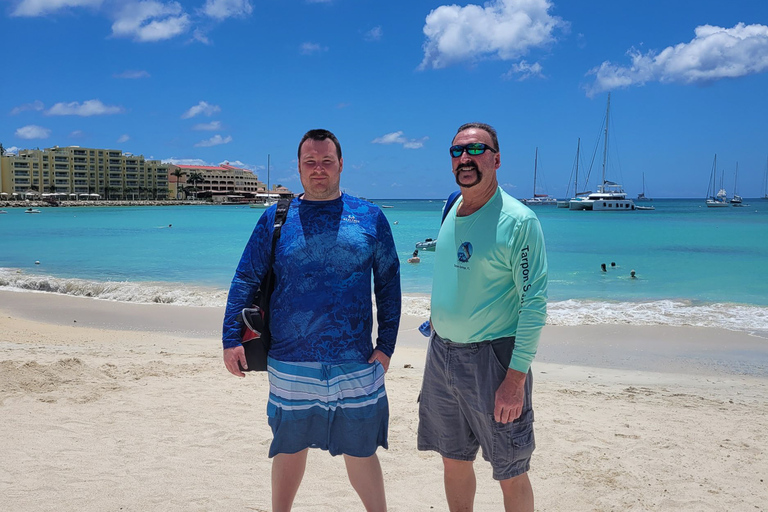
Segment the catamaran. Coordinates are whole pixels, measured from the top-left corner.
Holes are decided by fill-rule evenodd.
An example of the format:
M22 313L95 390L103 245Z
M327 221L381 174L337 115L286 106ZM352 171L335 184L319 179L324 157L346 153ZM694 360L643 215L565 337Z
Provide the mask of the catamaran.
M608 141L610 114L610 92L608 96L605 120L602 171L602 179L597 192L591 193L584 199L579 200L573 199L569 201L569 209L574 210L617 211L624 211L635 210L635 205L633 201L627 198L627 195L620 184L606 180L606 168L608 152Z

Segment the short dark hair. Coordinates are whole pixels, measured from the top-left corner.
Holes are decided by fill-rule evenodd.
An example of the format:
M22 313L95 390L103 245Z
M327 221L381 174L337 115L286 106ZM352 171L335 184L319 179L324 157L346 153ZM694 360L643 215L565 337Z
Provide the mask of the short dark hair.
M457 134L465 130L473 128L482 130L487 132L491 136L492 142L498 152L499 146L497 134L496 130L491 126L484 123L473 122L471 123L467 123L459 127Z
M300 142L298 148L298 157L300 160L301 152L301 148L304 142L309 139L317 141L322 141L329 139L333 142L336 148L337 158L342 159L342 150L339 141L333 133L324 129L312 129L305 133Z

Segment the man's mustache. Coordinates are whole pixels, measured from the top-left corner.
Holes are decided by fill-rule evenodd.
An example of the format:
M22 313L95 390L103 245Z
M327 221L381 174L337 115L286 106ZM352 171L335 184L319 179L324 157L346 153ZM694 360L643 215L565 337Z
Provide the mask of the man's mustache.
M456 172L469 171L478 171L478 166L474 163L466 163L468 164L463 164L459 165L456 169Z

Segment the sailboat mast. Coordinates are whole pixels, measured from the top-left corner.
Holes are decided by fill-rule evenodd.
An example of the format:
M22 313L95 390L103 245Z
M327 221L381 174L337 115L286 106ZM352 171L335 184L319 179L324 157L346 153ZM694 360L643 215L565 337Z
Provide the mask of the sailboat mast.
M606 168L608 145L609 117L610 111L610 93L608 93L607 107L606 112L605 124L604 147L603 157L602 172L602 185L605 185Z
M733 192L734 196L737 195L737 190L738 170L738 163L737 161L736 166L734 181L734 190Z
M270 154L268 154L268 164L267 169L268 173L267 194L267 203L270 199L270 195L271 191L270 184Z
M579 157L580 149L580 138L578 138L577 143L576 166L575 178L574 187L574 197L577 197L578 191L578 185L577 187L578 179L579 161L580 155Z
M537 170L537 169L538 148L536 147L535 152L535 163L534 170L533 191L533 196L531 197L535 198L536 196L536 190Z

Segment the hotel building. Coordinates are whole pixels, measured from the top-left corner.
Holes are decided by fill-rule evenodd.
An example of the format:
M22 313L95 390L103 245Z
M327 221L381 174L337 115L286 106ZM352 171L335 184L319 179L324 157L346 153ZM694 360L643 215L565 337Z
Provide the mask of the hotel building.
M282 197L292 198L294 194L288 189L280 185L273 186L271 191L267 192L267 185L260 181L252 171L225 164L218 166L202 166L169 164L169 181L172 198L194 195L198 198L210 199L215 202L247 202L252 200L265 201L269 199L278 199Z
M167 199L169 195L169 165L157 160L147 160L141 155L136 156L119 150L84 148L76 146L60 147L42 149L20 150L17 155L7 155L0 157L0 192L3 198L39 198L45 196L53 196L62 199L72 199L97 198L130 200L137 199Z

